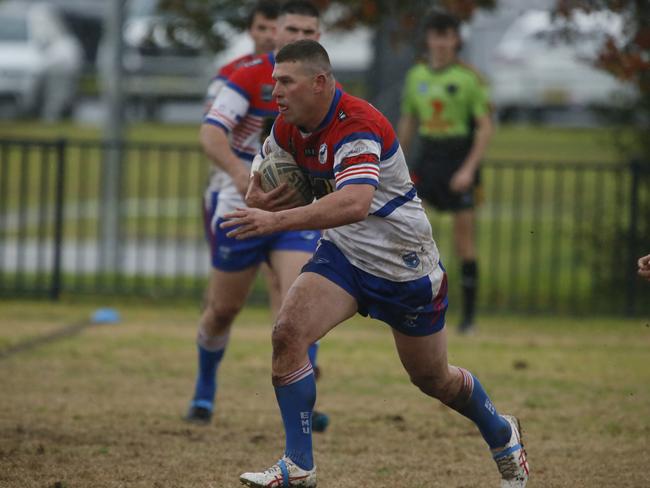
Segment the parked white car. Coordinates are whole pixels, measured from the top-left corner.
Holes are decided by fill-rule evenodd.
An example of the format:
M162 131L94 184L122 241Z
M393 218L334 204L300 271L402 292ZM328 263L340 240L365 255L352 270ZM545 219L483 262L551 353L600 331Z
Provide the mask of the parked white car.
M0 4L0 98L13 104L19 114L39 115L50 120L55 120L69 113L73 104L82 67L83 57L81 46L75 37L68 32L57 10L50 5L42 3L6 2Z
M491 91L492 99L501 118L506 119L518 112L538 113L549 108L580 108L594 106L610 106L615 103L616 94L630 89L612 76L594 66L599 48L607 35L620 40L622 36L623 24L621 17L611 12L597 12L590 14L574 12L571 21L573 35L571 43L561 37L561 33L567 26L566 22L551 19L550 11L532 10L524 13L507 29L496 48L492 62Z

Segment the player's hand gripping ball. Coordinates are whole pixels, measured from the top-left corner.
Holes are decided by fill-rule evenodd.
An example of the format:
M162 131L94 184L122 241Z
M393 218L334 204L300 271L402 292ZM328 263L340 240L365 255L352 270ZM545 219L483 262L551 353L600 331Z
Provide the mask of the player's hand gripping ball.
M288 152L281 150L276 150L269 153L264 159L256 158L251 171L256 171L261 173L261 186L264 191L268 192L286 182L289 187L296 190L299 205L305 205L310 203L314 200L314 196L311 184L307 175L297 164L293 158Z

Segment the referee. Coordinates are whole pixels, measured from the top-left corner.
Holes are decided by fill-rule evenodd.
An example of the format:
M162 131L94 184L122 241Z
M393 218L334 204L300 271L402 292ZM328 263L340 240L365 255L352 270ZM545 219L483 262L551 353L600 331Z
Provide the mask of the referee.
M416 130L421 139L421 152L413 171L413 177L420 197L440 211L453 212L454 249L462 264L463 313L459 328L460 333L470 333L474 327L478 274L475 244L475 217L479 180L479 165L488 145L492 131L489 100L486 86L478 73L456 57L461 45L459 20L450 14L437 11L426 18L425 25L427 60L415 65L408 71L403 92L400 120L398 124L398 137L403 148L407 150Z

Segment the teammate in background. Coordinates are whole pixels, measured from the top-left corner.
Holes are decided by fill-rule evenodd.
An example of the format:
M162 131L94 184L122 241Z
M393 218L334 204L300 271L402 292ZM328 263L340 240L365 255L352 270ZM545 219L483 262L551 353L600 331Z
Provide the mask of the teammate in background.
M254 52L238 57L220 68L217 74L211 81L207 90L204 106L204 118L209 111L218 93L226 84L228 79L237 69L257 56L274 51L275 46L276 22L279 11L279 5L274 0L261 0L252 8L247 20L247 31L254 45ZM215 236L212 226L213 218L217 207L219 191L227 178L226 173L211 163L209 181L204 193L203 212L205 230L211 249L211 253L215 251ZM273 314L277 314L280 302L280 292L278 279L265 263L261 267L266 280L270 303ZM212 293L212 286L210 283L205 293L205 300L206 304L213 300ZM210 305L206 305L205 309L209 314ZM211 281L214 277L212 272Z
M249 207L224 215L229 220L221 224L231 237L245 240L299 228L326 229L316 252L288 292L273 329L272 379L285 430L285 451L283 457L267 471L244 473L239 481L251 487L316 486L310 419L316 396L316 385L307 352L309 345L358 312L383 321L391 327L398 354L414 385L474 422L490 448L502 478L501 487L524 487L529 476L526 454L521 443L519 422L514 416L500 416L478 380L467 370L448 364L445 323L447 281L424 209L411 181L401 147L388 120L367 102L342 92L336 86L327 52L318 42L306 40L287 45L278 52L273 76L276 81L273 93L281 113L262 149L263 155L281 149L291 153L298 164L314 180L325 180L328 184L314 185L322 189L314 204L280 211L270 211L284 203L286 184L266 193L261 190L259 173L255 171L246 198Z
M458 19L446 13L436 12L428 17L425 23L426 41L428 52L427 62L414 65L407 74L402 101L402 114L397 127L398 138L406 153L416 130L421 138L421 155L414 167L414 178L419 196L439 210L453 212L453 235L455 252L462 262L461 279L463 295L463 306L459 332L464 333L471 331L474 326L478 279L477 256L475 245L475 210L479 180L479 166L487 148L492 132L492 126L487 88L479 75L472 69L458 60L457 54L461 46Z
M209 111L219 91L226 83L228 79L237 68L250 61L257 56L273 51L275 47L276 23L279 7L277 2L272 0L261 0L252 8L247 20L247 31L254 45L254 52L238 57L220 68L217 74L211 81L208 87L204 107L204 114Z
M638 273L641 277L646 279L646 280L650 281L650 254L642 257L638 259Z
M186 420L205 423L211 421L216 391L216 374L228 342L232 322L244 304L257 271L262 262L268 262L278 280L282 298L313 253L321 232L295 230L243 241L228 238L218 226L224 214L244 206L243 199L249 182L250 163L259 151L261 142L268 132L278 112L277 103L272 99L274 52L254 58L234 71L218 94L204 121L200 134L202 146L209 158L226 173L226 180L220 190L212 228L215 232L215 244L212 259L213 270L210 286L210 301L200 320L197 341L199 362L198 375L194 393ZM319 12L309 1L293 0L282 5L278 14L275 43L280 47L295 40L320 38ZM317 423L323 431L327 426L327 416L320 414ZM310 351L311 362L315 362L317 344L312 344ZM292 196L291 192L285 194L288 203Z

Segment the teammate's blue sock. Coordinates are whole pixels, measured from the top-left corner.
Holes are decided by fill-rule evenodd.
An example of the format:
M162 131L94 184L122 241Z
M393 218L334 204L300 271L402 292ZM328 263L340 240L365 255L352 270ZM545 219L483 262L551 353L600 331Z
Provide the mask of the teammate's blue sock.
M212 412L217 386L216 375L218 367L224 355L227 342L228 336L213 338L208 338L200 333L197 339L198 363L198 371L194 396L191 405L208 409Z
M491 449L502 447L506 445L510 439L511 435L511 428L508 422L500 416L477 378L468 371L458 367L463 376L463 385L458 397L450 406L466 417L473 421L479 429L483 437Z
M311 344L308 349L308 353L309 359L312 365L312 367L316 368L317 366L317 356L319 348L319 342L314 342L316 343Z
M316 388L312 365L308 362L300 368L276 381L275 390L277 400L281 411L285 432L285 455L301 468L310 471L313 467L311 419L316 397Z

